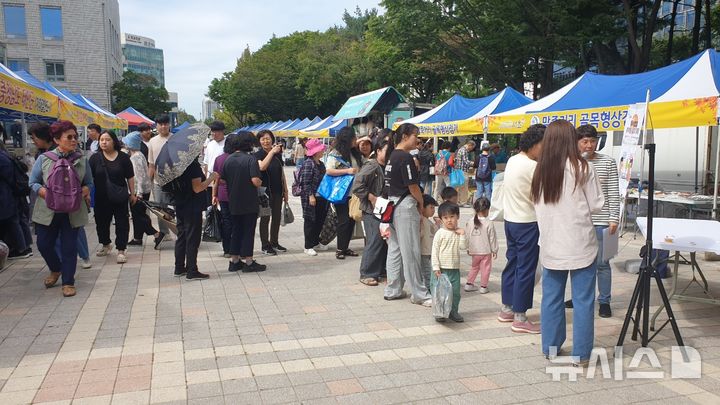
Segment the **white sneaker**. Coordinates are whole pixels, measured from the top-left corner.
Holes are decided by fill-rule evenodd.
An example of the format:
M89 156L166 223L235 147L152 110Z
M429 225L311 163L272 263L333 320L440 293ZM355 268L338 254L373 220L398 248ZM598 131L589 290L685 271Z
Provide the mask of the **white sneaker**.
M317 254L317 252L312 248L308 249L304 249L304 253L310 256L316 256Z
M89 258L87 259L81 259L81 267L84 269L88 269L92 267L92 263L91 263Z
M479 293L481 294L485 294L489 292L488 288L486 287L480 287L479 289Z
M117 253L117 258L116 262L119 264L122 264L127 262L127 258L123 250Z
M468 284L466 283L464 287L464 290L467 292L471 292L478 291L478 287L473 284Z
M431 298L420 301L417 301L413 299L409 300L412 304L421 305L425 307L432 307L432 300Z
M106 244L108 245L104 245L99 249L97 250L96 254L98 257L102 257L106 256L111 252L112 248L112 244Z
M319 251L326 251L330 248L327 245L319 244L314 247L314 250Z

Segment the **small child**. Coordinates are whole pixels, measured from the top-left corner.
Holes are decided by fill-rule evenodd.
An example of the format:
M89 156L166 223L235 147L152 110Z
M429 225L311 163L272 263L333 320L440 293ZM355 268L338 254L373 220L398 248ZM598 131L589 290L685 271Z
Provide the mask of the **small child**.
M468 243L468 253L472 258L472 266L467 278L464 290L469 292L478 290L474 283L479 272L481 274L479 293L484 294L488 292L488 283L492 265L492 260L497 257L498 247L496 234L493 223L487 218L490 206L490 201L485 197L479 197L474 204L475 215L472 220L468 221L465 227Z
M442 190L441 191L440 196L444 203L445 202L450 202L454 204L458 204L458 193L456 189L452 187L446 187Z
M456 322L463 322L464 318L459 313L460 291L460 250L467 250L467 243L464 229L458 228L459 214L459 205L446 201L439 206L438 212L443 224L443 228L439 229L434 236L432 248L432 264L433 272L431 276L431 290L437 284L438 278L442 274L446 274L450 280L453 288L453 296L452 309L449 316L450 319ZM446 318L435 318L439 322L444 322Z
M432 270L431 258L433 238L437 230L437 226L432 219L435 214L435 209L438 205L436 200L429 195L425 194L423 197L423 203L424 207L423 212L423 217L421 221L420 235L421 251L421 278L426 288L430 289L430 277Z

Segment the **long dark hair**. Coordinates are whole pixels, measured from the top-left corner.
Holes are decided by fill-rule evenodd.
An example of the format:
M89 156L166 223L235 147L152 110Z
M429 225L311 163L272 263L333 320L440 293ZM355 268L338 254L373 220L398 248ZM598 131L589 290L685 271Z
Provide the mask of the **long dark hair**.
M534 203L538 203L542 194L544 204L552 204L558 202L563 192L565 166L568 159L575 174L575 187L586 182L589 168L586 160L581 157L577 144L577 136L574 126L566 120L557 120L548 125L544 132L543 145L533 177L531 189L531 196Z
M343 159L351 165L351 158L354 157L358 164L362 164L362 156L357 147L352 147L352 141L357 138L353 128L346 126L339 131L334 143L334 148Z

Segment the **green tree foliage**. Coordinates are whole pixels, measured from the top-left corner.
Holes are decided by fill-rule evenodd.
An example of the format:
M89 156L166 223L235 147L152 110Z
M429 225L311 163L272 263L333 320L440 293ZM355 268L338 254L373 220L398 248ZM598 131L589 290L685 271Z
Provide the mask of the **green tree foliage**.
M191 114L187 113L184 109L180 108L178 111L177 118L178 123L181 124L186 121L192 124L198 122L198 120Z
M662 33L673 29L670 16L660 17L661 0L382 0L383 14L370 10L344 11L341 24L322 32L297 32L281 38L274 37L254 53L247 48L240 57L235 70L211 81L208 95L223 106L223 113L239 126L262 121L329 115L335 113L349 96L387 86L394 86L411 101L440 103L455 93L471 97L481 97L509 86L521 91L530 83L536 98L550 94L586 71L608 74L636 73L663 66L692 55L695 47L705 48L709 42L716 44L720 27L720 7L715 0L685 0L684 4L702 5L703 17L710 9L712 41L708 41L706 27L696 38L674 31L674 37Z
M125 71L121 80L115 83L112 87L112 110L116 113L121 111L131 106L150 118L155 116L168 111L168 94L165 88L160 86L156 79L151 76L130 71Z

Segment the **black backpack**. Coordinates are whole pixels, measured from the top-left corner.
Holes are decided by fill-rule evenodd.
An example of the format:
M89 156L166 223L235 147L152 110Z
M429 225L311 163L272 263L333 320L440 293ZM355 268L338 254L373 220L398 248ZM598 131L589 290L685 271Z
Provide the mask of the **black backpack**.
M26 163L19 157L4 152L13 165L13 178L9 179L4 179L9 185L14 196L19 197L26 197L30 195L30 191L28 171L29 169Z

